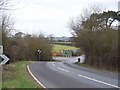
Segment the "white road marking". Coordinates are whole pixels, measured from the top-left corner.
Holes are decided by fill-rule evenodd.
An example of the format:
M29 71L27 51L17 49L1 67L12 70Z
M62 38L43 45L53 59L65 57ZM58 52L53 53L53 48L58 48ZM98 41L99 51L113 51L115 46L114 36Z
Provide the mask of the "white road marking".
M36 80L38 84L42 86L43 88L47 88L36 78L30 70L29 68L29 64L27 67L27 68L32 77Z
M83 75L77 75L80 77L90 80L103 84L113 87L118 88L120 88L119 86L114 85L101 81L100 81L96 79L91 78Z
M59 67L56 67L59 69L66 72L70 72L70 71L63 69Z
M70 72L67 70L63 69L59 67L56 67L59 69L66 72ZM55 64L53 63L52 64L55 68Z
M90 80L103 84L113 87L118 88L120 88L119 86L114 85L107 83L106 82L95 79L82 75L77 75L80 77ZM59 69L66 72L71 72L69 71L59 67L56 67ZM53 64L52 62L53 66L55 66L54 62ZM74 71L73 74L75 74Z
M55 68L55 64L53 63L52 64Z

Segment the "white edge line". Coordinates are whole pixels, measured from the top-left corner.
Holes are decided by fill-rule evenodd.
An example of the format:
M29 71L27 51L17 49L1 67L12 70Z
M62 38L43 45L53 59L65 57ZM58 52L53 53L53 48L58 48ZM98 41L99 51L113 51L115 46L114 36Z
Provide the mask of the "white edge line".
M29 65L27 65L27 68L32 77L36 80L34 81L38 81L36 82L44 88L47 88L34 76L30 70Z
M110 86L117 88L120 88L119 86L114 85L101 81L91 78L86 76L81 75L77 75L80 77L94 81L100 83Z

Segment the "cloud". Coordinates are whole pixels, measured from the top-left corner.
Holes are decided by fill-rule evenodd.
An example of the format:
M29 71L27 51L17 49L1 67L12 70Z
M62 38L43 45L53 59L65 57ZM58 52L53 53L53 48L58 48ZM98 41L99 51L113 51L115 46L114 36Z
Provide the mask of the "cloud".
M21 0L20 4L16 7L23 7L23 6L25 7L14 11L12 12L15 14L13 14L16 18L16 23L15 28L26 31L26 32L30 32L34 30L38 31L39 33L39 30L52 34L59 35L63 33L65 36L66 35L70 35L69 31L66 27L69 20L71 18L78 16L82 11L82 9L88 7L88 5L89 5L95 2L101 4L102 4L109 9L111 9L110 8L115 10L116 8L116 6L117 0L116 1L112 0Z

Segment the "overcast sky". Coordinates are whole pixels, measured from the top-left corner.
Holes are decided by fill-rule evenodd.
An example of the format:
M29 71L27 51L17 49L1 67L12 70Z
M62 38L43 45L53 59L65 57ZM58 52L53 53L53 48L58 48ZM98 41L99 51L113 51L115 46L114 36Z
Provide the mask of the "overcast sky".
M69 27L69 23L71 20L72 19L80 15L83 9L88 7L93 4L98 4L103 5L104 8L106 8L106 10L113 10L117 11L118 7L118 1L120 0L20 0L16 7L21 9L14 10L12 13L12 17L14 17L15 23L15 27L16 29L25 33L35 34L38 33L46 33L46 35L53 34L56 36L71 36L70 29L67 27Z

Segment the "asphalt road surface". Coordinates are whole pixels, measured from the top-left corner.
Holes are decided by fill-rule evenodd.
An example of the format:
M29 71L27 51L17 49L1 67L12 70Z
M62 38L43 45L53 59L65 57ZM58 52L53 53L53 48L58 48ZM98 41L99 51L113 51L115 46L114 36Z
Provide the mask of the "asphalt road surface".
M47 88L120 88L118 85L118 74L116 73L109 72L105 71L92 69L85 67L80 66L70 63L70 59L73 60L73 58L55 58L62 61L63 62L36 62L32 64L29 65L29 68L32 73L37 79L39 81Z

